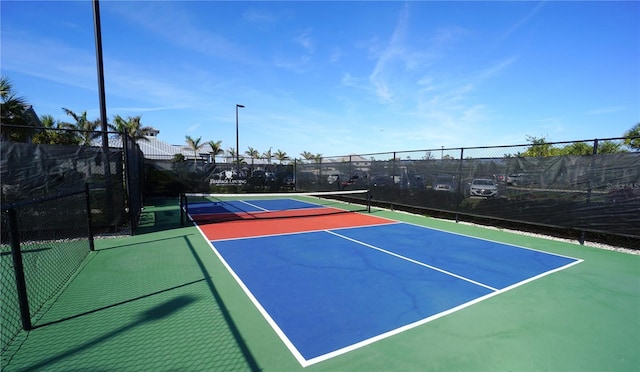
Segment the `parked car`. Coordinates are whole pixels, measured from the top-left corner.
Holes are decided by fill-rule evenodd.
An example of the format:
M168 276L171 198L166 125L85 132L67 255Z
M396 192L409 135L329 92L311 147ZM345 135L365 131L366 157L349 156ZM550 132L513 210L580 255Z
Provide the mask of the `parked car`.
M312 186L318 183L318 176L311 172L301 172L296 175L295 182L299 188L304 189Z
M514 186L519 186L534 185L537 183L535 174L525 173L518 173L512 174L507 176L507 180L506 181L507 185Z
M456 192L456 187L455 178L451 176L440 176L436 177L432 184L432 189L436 191Z
M403 175L394 177L394 183L402 189L411 189L422 190L425 188L425 184L423 176L421 175L409 173L404 173Z
M247 183L252 186L257 187L264 186L266 182L267 176L267 172L266 172L262 170L254 170L251 175L247 180Z
M356 172L347 180L341 181L341 189L344 189L348 187L355 188L364 188L368 187L368 174L361 172Z
M481 178L476 178L478 179L473 179L470 185L470 196L483 197L493 197L497 196L498 192L498 188L495 182L491 179Z
M337 183L335 182L340 182L341 176L340 174L332 174L327 177L327 183L332 184Z
M507 183L508 181L509 176L506 174L495 174L494 177L495 181L499 183Z
M293 190L295 187L295 183L294 178L292 174L288 172L277 172L274 177L275 179L276 187L280 189L289 190Z
M385 176L380 175L376 176L372 176L370 184L374 187L389 187L394 185L394 181L392 177L388 176Z

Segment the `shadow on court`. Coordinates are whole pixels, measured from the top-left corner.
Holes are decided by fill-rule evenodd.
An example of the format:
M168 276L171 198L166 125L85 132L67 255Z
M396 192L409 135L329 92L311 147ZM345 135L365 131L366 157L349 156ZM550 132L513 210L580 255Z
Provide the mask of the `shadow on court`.
M182 227L180 223L180 211L178 201L172 198L152 198L146 202L148 202L148 204L141 213L138 227L135 232L136 235L153 233L156 232L170 230Z
M192 297L182 295L165 302L139 314L136 320L132 322L103 335L97 337L72 349L63 352L43 360L36 364L27 366L24 370L37 370L51 365L63 359L71 357L76 354L89 350L111 339L117 338L121 334L125 333L132 329L149 322L158 321L172 314L189 305L196 300Z
M244 356L251 371L259 371L260 369L255 359L249 350L231 316L213 281L210 276L206 267L200 258L196 250L189 240L185 238L185 242L191 251L199 267L203 274L208 287L216 302L230 330L238 345L237 345Z

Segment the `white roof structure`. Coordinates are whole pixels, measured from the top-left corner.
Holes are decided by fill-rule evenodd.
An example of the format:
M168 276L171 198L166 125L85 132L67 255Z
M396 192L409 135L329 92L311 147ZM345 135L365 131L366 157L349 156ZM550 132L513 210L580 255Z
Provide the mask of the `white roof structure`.
M194 151L186 145L173 145L156 138L160 130L155 130L146 136L146 140L138 140L137 144L144 155L145 159L158 160L172 160L176 154L182 154L187 159L194 159ZM200 150L198 150L196 155L198 159L202 159L208 162L212 162L212 149L210 145L205 143ZM240 155L240 157L246 164L261 165L266 165L268 162L264 159L253 159ZM216 155L216 163L233 163L234 159L227 155ZM120 138L114 137L109 140L109 147L121 148L122 146Z

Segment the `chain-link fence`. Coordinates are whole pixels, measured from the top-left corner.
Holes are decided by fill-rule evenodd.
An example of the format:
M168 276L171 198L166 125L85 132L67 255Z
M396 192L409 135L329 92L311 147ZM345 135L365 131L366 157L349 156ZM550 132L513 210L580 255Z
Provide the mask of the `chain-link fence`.
M613 139L491 147L433 149L427 150L369 154L317 159L311 162L296 164L296 189L306 191L364 188L370 188L373 199L378 205L436 215L446 215L500 225L515 223L546 228L560 229L582 240L586 231L593 239L603 235L614 237L613 244L635 245L640 234L640 153L627 148L623 139Z
M496 225L522 227L539 231L547 230L576 239L584 239L587 232L590 239L603 239L613 245L637 246L640 235L640 153L633 145L638 138L612 138L608 139L548 143L541 141L520 145L462 148L442 148L315 158L311 160L296 160L282 161L274 159L239 157L214 157L208 153L160 158L146 154L150 194L173 195L186 192L196 192L327 191L369 188L374 202L381 206Z
M0 318L1 344L3 357L13 354L7 350L16 336L21 328L30 328L24 321L36 318L76 271L86 256L92 235L116 232L133 233L138 223L143 204L144 186L144 156L134 141L122 141L119 133L110 133L110 147L105 149L99 146L72 144L70 130L40 129L33 136L34 140L60 141L68 144L20 143L2 141L0 164L2 215L2 235L0 245L0 265L1 285ZM102 132L93 132L86 137L98 137ZM20 296L20 282L24 283L25 292ZM20 310L27 306L27 314L21 314ZM23 266L23 273L14 271Z
M49 305L78 269L93 246L93 239L90 230L90 203L88 185L84 191L48 197L42 199L22 202L3 206L1 223L2 229L2 239L0 243L0 292L2 296L0 303L0 324L2 359L9 358L13 353L8 349L21 329L31 329Z

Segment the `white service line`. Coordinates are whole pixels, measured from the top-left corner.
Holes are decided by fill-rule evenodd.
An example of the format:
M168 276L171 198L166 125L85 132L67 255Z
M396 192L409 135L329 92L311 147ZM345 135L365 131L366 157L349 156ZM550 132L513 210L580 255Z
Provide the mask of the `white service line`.
M261 210L267 212L271 211L267 209L266 209L254 204L250 203L247 201L243 200L239 200L240 202L253 207Z
M490 286L456 274L422 262L398 254L369 244L343 235L329 230L324 230L327 232L334 235L342 238L381 252L388 254L401 259L411 262L430 269L435 270L482 287L486 288L495 292L499 291L499 289Z

